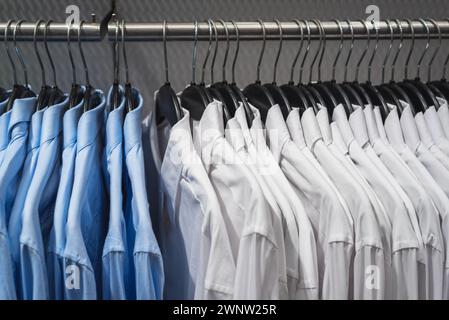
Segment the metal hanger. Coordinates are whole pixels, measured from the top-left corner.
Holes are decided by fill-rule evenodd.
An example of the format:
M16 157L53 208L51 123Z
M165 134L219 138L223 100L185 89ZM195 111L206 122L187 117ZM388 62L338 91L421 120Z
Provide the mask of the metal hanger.
M183 116L183 112L178 99L175 92L171 86L169 79L169 72L168 59L166 39L167 25L166 20L164 20L163 25L163 49L164 59L165 79L165 83L159 89L156 95L156 123L159 124L163 122L165 118L169 123L172 126L178 122Z
M414 48L415 38L415 34L413 25L411 21L407 19L408 24L412 35L412 43L406 60L405 73L405 79L397 84L404 89L407 94L411 100L412 104L409 106L414 114L418 112L424 112L428 107L427 103L420 91L416 86L416 80L408 80L408 68L410 59ZM423 55L418 64L418 76L419 74L420 64L422 61ZM424 54L427 50L426 48Z
M77 83L76 74L76 68L75 66L71 48L71 31L72 23L70 23L67 27L67 46L69 58L72 70L72 82L71 89L69 95L69 104L68 109L72 108L80 103L83 98L83 92L84 94L82 87Z
M208 19L207 21L209 29L209 38L208 49L202 66L201 79L200 83L199 84L203 89L203 91L207 98L209 103L212 102L214 97L212 96L210 91L212 91L207 88L206 89L205 78L205 74L208 58L209 58L212 44L212 24L211 19Z
M65 95L64 94L59 88L57 85L57 81L56 70L50 51L48 47L47 36L48 29L50 25L50 24L54 21L50 20L46 22L44 30L44 44L48 59L49 60L52 71L53 79L53 83L51 86L50 94L48 103L48 107L61 102L65 99Z
M364 102L361 97L356 90L352 87L350 82L347 81L348 67L349 62L352 55L353 50L354 46L354 34L353 27L351 21L347 20L346 21L346 22L350 31L351 37L350 47L344 68L344 80L342 85L341 83L341 86L344 91L349 99L351 104L358 105L362 108L364 106Z
M360 85L365 89L371 100L375 105L379 107L382 119L385 120L388 114L389 110L386 102L383 97L375 86L371 83L372 66L374 59L375 55L376 55L379 42L379 33L374 21L371 21L371 25L372 25L375 31L376 35L376 39L374 48L368 64L368 77L366 82ZM370 38L371 34L370 29L366 23L367 33L367 37Z
M279 30L279 45L273 68L273 82L264 84L264 86L268 91L273 99L274 99L275 103L279 105L281 111L285 120L292 109L287 98L281 89L276 82L277 71L277 67L282 49L283 43L283 32L281 24L279 20L275 20Z
M89 110L94 106L92 103L92 97L95 92L95 88L91 85L89 78L89 72L87 64L84 53L82 48L81 35L81 31L84 21L81 21L79 25L78 32L78 46L83 65L84 70L85 74L85 80L86 82L84 95L83 100L83 106L84 112ZM126 70L127 73L127 63L125 50L124 52L124 58ZM122 44L124 50L124 44ZM119 56L119 54L117 51L117 55ZM118 69L118 64L117 67Z
M40 91L38 95L36 107L38 111L39 110L46 106L48 103L49 95L51 87L47 85L45 69L38 49L37 42L37 32L39 28L40 24L44 22L42 19L37 21L34 29L33 36L33 44L35 52L39 65L41 69L42 81L42 83Z
M121 34L122 46L123 58L125 70L125 108L126 112L132 111L133 110L137 107L137 103L133 88L130 82L129 77L129 73L125 41L125 23L123 19L122 18L121 25ZM88 87L91 84L87 84Z
M266 43L266 32L264 23L259 19L258 21L261 27L262 31L262 46L259 58L257 65L257 74L256 81L252 84L245 87L243 91L245 95L249 102L259 110L261 115L262 121L265 122L268 109L276 103L273 98L267 89L261 84L260 77L260 67L263 57L265 49Z
M235 111L238 107L238 99L231 88L226 79L226 68L230 45L229 37L229 33L227 25L222 19L218 20L223 26L225 31L226 39L226 47L222 67L222 82L217 82L212 84L211 87L215 89L220 93L222 99L225 115L226 113L228 119L234 116Z
M192 61L192 80L189 86L183 90L180 98L182 107L189 110L191 117L195 120L199 121L205 109L208 104L208 99L204 92L202 87L196 84L196 64L197 52L198 30L198 23L199 22L195 21L194 36L194 41Z
M442 71L442 77L440 81L435 81L433 82L440 90L443 94L447 102L448 100L449 102L449 83L446 79L446 76L447 66L449 62L449 54L448 54L445 60ZM447 19L446 19L449 23L449 18Z
M254 119L254 115L250 108L248 103L241 89L237 86L235 78L235 68L239 51L240 46L239 31L238 27L234 20L230 22L233 24L236 38L236 47L234 57L232 64L232 82L230 86L234 93L238 99L243 105L244 110L248 127L250 128Z
M16 36L17 28L22 24L23 20L18 21L15 25L13 29L13 42L16 53L24 73L24 78L25 84L23 85L19 84L17 78L17 74L14 62L11 55L9 51L8 40L8 31L9 27L14 20L9 20L5 28L5 46L7 54L13 68L14 83L12 91L7 103L5 110L5 112L9 111L12 107L15 100L19 98L33 97L36 95L31 90L28 83L28 76L26 66L21 53L20 49L17 45L16 40Z
M297 24L300 34L300 40L298 50L296 54L292 63L290 75L290 79L288 83L281 86L281 89L287 98L291 106L299 108L301 114L305 109L309 107L309 102L304 93L302 88L300 88L294 84L294 79L293 81L295 67L303 47L304 39L303 27L299 20L292 20Z
M337 103L342 104L348 117L351 114L353 110L350 100L346 93L340 84L336 80L335 76L336 66L341 54L343 47L344 39L343 34L343 29L341 24L339 20L333 20L337 25L339 29L340 33L340 43L338 52L336 57L333 63L332 76L332 80L328 81L322 83L327 86L337 102ZM328 109L331 117L333 110Z

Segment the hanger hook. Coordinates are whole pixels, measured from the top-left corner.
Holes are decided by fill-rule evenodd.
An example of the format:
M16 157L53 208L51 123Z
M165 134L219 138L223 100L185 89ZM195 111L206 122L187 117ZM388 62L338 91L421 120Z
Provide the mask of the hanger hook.
M262 39L263 41L261 50L257 66L257 72L256 83L260 83L260 68L262 61L265 49L266 43L266 31L264 23L262 20L258 19L257 21L258 21L261 27L262 31Z
M121 24L121 34L122 50L124 63L125 69L125 78L126 84L129 84L130 83L129 78L129 71L127 57L125 41L125 36L126 28L124 19L122 19Z
M167 23L165 19L164 18L163 25L163 49L164 61L166 84L170 83L169 82L169 74L168 65L167 46L166 31L167 27Z
M83 19L79 24L78 29L77 38L78 36L78 46L80 54L82 60L83 66L85 73L85 77L86 85L89 86L90 84L89 77L89 73L87 64L83 50L82 45L81 37L82 27L85 22Z
M371 25L373 25L375 32L376 36L376 40L372 55L371 55L368 66L368 83L372 82L371 81L371 76L372 66L374 59L375 55L376 55L379 43L379 33L377 25L376 27L376 23L373 19L371 22ZM369 34L369 31L368 32Z
M365 49L362 54L356 66L355 81L358 82L359 80L359 74L360 66L363 61L365 58L370 46L371 36L369 28L366 21L364 20L360 20L360 21L365 28L365 29L367 36L367 40L366 44Z
M428 82L430 82L432 77L432 66L437 54L440 51L442 43L442 39L441 30L437 22L433 19L426 19L432 23L437 31L438 35L438 46L435 50L429 62L428 69Z
M347 80L348 66L350 59L351 58L354 45L354 32L353 27L351 21L347 20L345 20L350 30L351 38L350 48L348 54L345 64L344 69L344 82L348 81Z
M400 35L400 40L398 48L396 52L392 63L391 76L391 81L395 81L395 75L396 63L400 52L403 47L403 29L400 20L396 19L395 22L398 27Z
M119 22L117 19L116 22L114 44L114 82L115 84L119 83L119 67L120 57L118 47L119 49L118 35L119 37Z
M444 64L442 72L443 72L442 79L445 79L447 68L447 67L449 60L449 53L448 56L447 56L445 61ZM449 22L449 18L447 18L446 21Z
M240 45L239 30L237 25L235 21L231 21L231 22L233 25L235 31L236 39L236 46L235 53L232 65L232 84L236 84L235 77L235 68L237 59L239 52Z
M225 30L226 40L226 47L223 61L222 70L222 80L225 84L226 80L226 67L228 56L230 45L229 37L229 33L227 25L222 19L217 20L222 24Z
M76 82L76 70L72 53L71 46L71 38L70 40L71 33L71 29L73 22L73 20L67 24L67 47L72 70L72 74L73 84L77 83Z
M340 42L338 52L333 63L332 68L332 80L335 80L336 78L335 74L336 72L336 66L339 59L340 58L343 47L343 40L344 42L343 33L343 29L340 21L336 19L332 20L336 23L339 29L340 33Z
M303 27L299 20L295 19L292 21L295 22L297 25L299 29L300 33L300 45L299 45L297 53L294 59L291 67L290 78L290 84L292 84L294 83L293 79L294 75L294 71L297 61L302 50L304 37L303 31Z
M411 56L414 49L415 39L415 32L412 21L408 19L406 19L410 29L412 42L411 41L410 49L407 56L406 60L405 71L405 79L408 79L408 69Z
M209 32L209 38L207 54L206 55L203 63L201 77L201 84L205 84L205 80L204 82L205 76L205 71L210 54L212 45L212 27L211 20L209 19L207 20Z
M282 26L280 21L276 19L275 21L278 27L280 40L279 41L279 45L278 50L275 61L274 65L273 74L273 84L276 84L277 68L279 60L283 45L283 33Z
M320 36L320 48L322 42L322 48L318 64L318 82L321 82L321 73L322 63L324 55L324 53L326 49L326 36L324 28L322 22L319 20L317 20L318 26L319 26Z
M18 83L17 78L17 72L15 64L11 54L9 50L8 37L8 31L12 23L16 21L14 20L9 20L5 28L4 41L5 49L11 64L13 71L13 76L14 84L16 84Z
M23 20L19 20L15 25L13 31L13 41L16 53L18 57L22 67L24 74L25 85L28 86L28 74L27 70L26 65L22 56L20 48L17 46L16 41L16 36L17 28L20 28L20 25L24 22Z
M41 19L36 22L36 23L33 34L33 43L37 59L41 69L42 79L42 85L45 85L46 83L46 78L45 69L43 64L42 59L39 52L36 39L37 38L37 34L40 24L44 22L44 21L45 20Z
M309 22L306 20L304 21L306 26L308 36L307 40L307 44L306 51L303 57L300 67L300 74L299 83L302 83L302 78L304 66L310 49L311 39L311 32Z
M196 66L197 50L198 32L198 21L195 21L194 30L194 45L193 49L192 68L192 84L195 84L196 78L196 74L195 76L196 70Z
M391 24L390 20L385 20L385 21L390 31L390 41L386 56L385 57L383 61L382 68L382 83L384 83L385 79L385 72L386 64L391 53L394 39L394 31Z
M211 83L214 83L214 67L217 54L218 50L218 33L215 21L211 20L212 25L214 30L215 42L214 52L211 63Z
M430 45L430 30L425 20L421 18L419 19L418 19L423 25L426 30L427 36L427 40L425 48L418 62L417 68L417 72L416 76L419 80L420 76L420 72L422 63L425 56L427 52Z
M50 51L48 47L47 36L48 29L50 25L53 21L52 20L48 20L45 25L44 34L44 43L46 52L52 69L53 79L53 83L54 87L57 87L56 70L54 63L52 59Z
M320 54L322 46L322 40L323 38L320 26L317 20L316 21L315 19L311 21L316 25L319 32L319 46L315 55L313 59L310 67L309 76L309 80L310 84L312 82L312 78L313 68L317 59L319 54ZM318 71L319 73L319 69L318 67Z

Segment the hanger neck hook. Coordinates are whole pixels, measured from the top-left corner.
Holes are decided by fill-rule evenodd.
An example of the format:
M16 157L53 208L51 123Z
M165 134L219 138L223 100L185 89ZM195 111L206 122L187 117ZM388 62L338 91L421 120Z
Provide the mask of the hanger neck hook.
M126 27L124 19L122 19L121 24L121 28L120 26L121 32L121 36L122 48L123 58L125 69L125 83L129 85L130 84L129 75L129 71L128 64L126 47L125 42L125 37Z
M197 50L198 32L198 21L195 21L194 28L194 43L192 61L192 84L195 84L196 80L196 66Z
M77 80L76 79L76 70L72 53L71 46L71 29L73 22L73 20L67 23L67 48L70 62L72 70L72 78L73 84L76 84Z
M214 52L211 63L211 83L214 83L214 70L215 62L218 50L218 32L215 21L211 20L212 25L214 30L215 42Z
M428 82L430 82L432 78L432 66L437 54L440 51L442 43L442 39L441 30L437 22L433 19L428 19L434 26L437 31L438 35L438 46L435 50L429 62L428 69Z
M372 19L371 24L374 28L376 36L375 44L372 55L371 55L368 66L368 75L367 79L368 83L371 83L372 66L374 59L375 55L376 55L379 43L379 35L378 26L377 26L375 21L373 20ZM368 32L369 34L369 31Z
M9 50L8 35L8 31L12 23L16 21L14 20L9 20L6 25L5 29L4 38L4 43L6 52L11 65L13 70L13 78L14 84L17 84L18 83L17 76L17 72L15 64L11 54Z
M385 71L387 62L392 50L393 43L394 39L394 31L392 27L391 22L387 19L385 21L390 31L390 40L389 45L386 56L385 57L383 61L382 68L382 83L384 83L385 79Z
M78 26L77 41L78 39L78 47L80 54L84 70L85 74L85 79L87 88L88 87L90 87L90 83L88 66L87 63L83 50L81 38L82 27L84 23L84 20L81 20Z
M359 74L360 66L363 61L365 58L370 46L371 36L369 28L365 20L360 20L361 24L365 27L366 34L367 36L367 40L366 44L365 49L362 54L356 66L355 81L356 82L360 81L359 80Z
M448 66L449 60L449 54L448 54L444 63L442 72L443 72L442 76L442 80L445 80L446 78L447 64ZM446 20L449 24L449 18L448 18Z
M319 46L315 55L313 59L310 67L309 76L309 81L311 84L312 80L313 69L319 54L320 54L322 46L322 35L320 26L317 19L316 21L315 19L311 21L316 25L316 26L319 33Z
M168 84L170 83L169 80L168 58L167 53L167 38L166 40L167 34L166 36L167 30L167 23L165 19L164 18L163 25L163 49L164 61L165 79L165 83Z
M427 38L426 45L424 50L418 62L416 78L419 79L420 77L421 66L424 58L427 52L430 45L430 30L425 20L420 18L421 19L418 19L423 25L426 30Z
M225 31L226 41L226 47L225 51L224 56L222 67L222 82L225 83L226 83L226 66L229 52L230 44L229 37L229 33L227 25L222 19L217 20L222 24Z
M350 47L346 61L344 67L344 82L348 81L347 80L348 66L350 59L351 58L354 45L354 32L353 28L352 23L350 20L346 20L346 22L350 31L351 36L351 40Z
M257 21L258 21L261 27L262 31L262 46L257 65L257 70L256 83L260 83L260 68L262 61L265 49L266 43L266 31L264 22L262 20L258 19Z
M415 39L415 31L413 26L413 22L410 20L408 19L406 20L409 26L411 34L411 42L410 49L407 56L406 61L405 70L404 68L405 75L405 79L408 79L408 69L411 56L414 49Z
M28 74L27 70L26 65L22 56L20 48L17 45L16 40L16 36L17 30L23 22L23 20L19 20L15 25L13 31L13 41L16 53L18 57L24 73L24 76L25 86L29 87L28 86Z
M299 20L295 19L293 21L297 24L300 34L300 40L298 50L292 63L290 75L290 83L288 84L294 84L293 77L294 79L294 71L297 61L302 50L304 37L303 31L303 27Z
M231 22L233 25L235 33L236 39L236 46L235 53L232 65L232 84L236 85L235 74L235 68L239 51L240 45L239 30L236 22L235 21L231 21Z
M209 18L207 21L208 25L209 33L209 37L208 48L202 67L201 80L200 84L204 85L205 83L205 72L208 60L210 55L212 44L212 24Z
M307 58L310 49L311 39L311 31L309 22L307 20L303 21L305 22L308 38L307 37L307 42L306 51L304 55L300 66L299 83L302 83L302 78L305 62Z
M278 27L279 33L279 45L278 50L275 61L273 71L273 84L276 84L277 74L277 68L279 60L283 45L283 32L281 22L278 20L274 20Z
M119 35L119 22L120 21L116 20L114 44L114 84L118 84L119 82L119 64L120 60L119 49L119 43L118 39Z
M45 69L43 64L42 59L39 52L37 44L37 33L41 23L45 22L43 21L45 20L41 19L36 22L36 23L33 34L33 44L36 56L41 69L42 79L42 85L44 86L46 83L46 78Z
M53 80L53 86L56 87L57 87L57 83L56 70L54 63L52 59L50 51L48 47L47 36L48 30L50 26L50 25L53 21L52 20L48 20L45 25L44 34L44 44L48 59L49 59L50 65L52 70Z
M318 64L318 82L321 82L321 75L322 63L324 55L326 48L326 35L322 22L319 20L317 20L318 25L320 34L320 47L322 47L321 52Z
M403 48L403 30L402 25L400 20L396 19L395 22L399 30L400 36L400 41L392 63L391 76L391 81L395 81L395 76L396 64L397 60L402 48Z
M340 21L336 19L334 20L333 20L337 25L339 29L340 33L340 42L338 52L333 63L332 68L332 80L335 81L336 79L336 66L339 59L340 58L343 47L344 38L343 37L343 29Z

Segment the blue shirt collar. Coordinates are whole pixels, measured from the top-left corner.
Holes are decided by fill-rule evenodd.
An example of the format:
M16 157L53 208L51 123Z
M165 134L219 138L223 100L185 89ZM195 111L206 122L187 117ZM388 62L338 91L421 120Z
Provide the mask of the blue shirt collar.
M19 99L15 99L12 107L11 116L9 124L9 131L11 131L13 127L17 124L21 122L29 122L33 113L34 113L36 106L36 97L31 97L27 98Z
M125 154L135 146L136 144L141 143L142 135L142 129L141 124L142 120L143 98L137 89L133 88L133 94L136 98L137 104L136 108L128 112L126 115L124 126L124 130L127 137L125 144Z
M67 108L69 100L68 95L65 95L64 101L54 105L48 107L45 112L43 118L42 123L43 121L42 127L41 140L42 142L54 139L56 137L61 133L62 129L62 121L64 113Z
M77 130L78 122L83 112L83 106L84 100L81 100L79 104L69 109L64 113L63 120L63 143L65 148L71 145L76 142L77 138ZM86 87L82 86L82 90L84 91Z
M87 111L82 114L78 124L78 137L77 141L78 145L78 149L80 149L94 143L94 142L102 127L104 123L104 118L105 98L103 92L97 89L91 97L95 101L96 107L93 108Z

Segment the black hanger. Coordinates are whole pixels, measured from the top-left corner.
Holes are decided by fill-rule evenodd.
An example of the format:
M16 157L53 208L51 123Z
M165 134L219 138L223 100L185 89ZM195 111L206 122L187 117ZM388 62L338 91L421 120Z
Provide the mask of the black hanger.
M291 107L287 98L281 88L276 84L277 67L280 55L282 49L283 39L283 35L281 23L277 20L274 20L278 26L279 30L279 38L280 38L278 51L276 57L273 69L273 82L264 84L264 86L270 93L276 104L278 104L283 115L284 119L286 119L291 110Z
M235 111L238 107L238 99L228 83L226 79L226 67L230 44L229 41L229 34L227 24L221 19L217 20L223 25L225 31L226 37L226 47L223 61L222 70L222 81L213 83L210 87L218 91L219 95L216 92L215 94L220 97L223 104L224 112L228 115L227 118L228 119L234 116ZM215 60L215 54L214 56L214 62Z
M72 53L71 48L71 37L70 33L72 24L71 22L68 26L67 30L67 47L70 61L72 69L72 82L71 89L69 95L69 104L68 109L72 108L79 104L83 98L84 93L82 87L77 83L76 76L76 70Z
M119 20L115 20L116 24L115 35L113 46L113 74L114 78L112 87L111 96L112 101L109 101L113 110L117 109L119 107L122 94L119 84L119 64L120 60L119 49L119 43L118 39L119 33ZM115 12L113 15L113 19L117 19L116 18Z
M372 63L373 65L374 58L377 51L379 41L379 37L378 28L375 26L374 21L370 21L376 33L376 40L374 48L368 64L368 74L367 81L359 86L363 87L370 98L373 104L379 107L379 110L381 114L382 120L385 120L388 114L389 110L386 102L381 94L376 87L372 85L371 79ZM370 37L370 31L367 27L368 37Z
M44 22L44 20L38 20L36 23L34 30L33 39L33 43L37 59L41 68L42 82L41 88L37 98L37 105L36 103L37 110L39 110L45 107L48 103L49 95L51 87L47 85L46 78L45 69L38 49L37 44L36 38L37 36L37 31L39 28L40 24Z
M160 87L156 95L156 101L155 105L156 111L156 123L159 124L163 122L165 118L169 123L172 126L180 120L183 116L183 112L176 94L172 88L170 84L169 77L168 60L166 40L166 20L164 20L163 25L163 43L164 53L165 75L166 79L164 85Z
M22 57L20 50L16 44L16 34L17 28L22 22L22 20L16 23L13 30L13 39L15 50L21 64L24 74L25 85L20 85L17 80L17 74L14 62L11 55L9 51L8 40L8 30L11 24L15 20L9 20L5 28L5 48L12 67L13 69L14 83L12 91L10 95L4 112L11 110L15 99L18 98L34 97L36 95L31 90L28 84L28 79L26 66Z
M197 48L198 28L198 21L195 22L194 41L193 55L192 68L192 80L189 86L183 90L180 97L181 101L181 106L189 111L192 119L199 121L203 113L209 102L207 97L204 92L203 88L195 82Z
M244 88L243 92L246 97L250 103L260 111L261 117L263 122L265 122L267 114L269 108L275 104L274 100L267 88L261 84L260 77L260 67L262 60L265 48L266 42L266 32L264 23L260 20L258 20L262 30L263 42L257 66L257 77L255 83L249 85Z
M250 128L254 119L254 115L250 108L250 107L241 89L237 86L235 78L235 68L239 51L240 43L239 34L239 30L237 25L234 21L230 21L233 25L235 31L236 39L236 48L234 57L232 65L232 82L230 86L238 100L238 101L242 103L245 113L247 124L249 128Z
M86 82L84 95L83 100L83 106L84 112L85 112L91 109L94 105L92 99L92 97L95 91L95 89L91 84L89 80L89 75L87 63L84 54L82 47L81 36L81 31L84 21L81 21L79 25L78 32L78 44L80 55L82 60L83 66L85 73L85 80ZM124 59L126 69L127 71L127 66L126 53L123 44L123 49ZM123 40L123 32L124 32L122 27L122 42Z
M295 85L293 79L295 66L302 50L304 37L302 24L297 20L293 20L298 26L300 33L300 44L296 55L293 61L291 68L290 76L290 80L288 83L281 86L281 90L283 91L291 106L299 108L301 114L307 108L309 108L309 102L304 94L303 89Z

